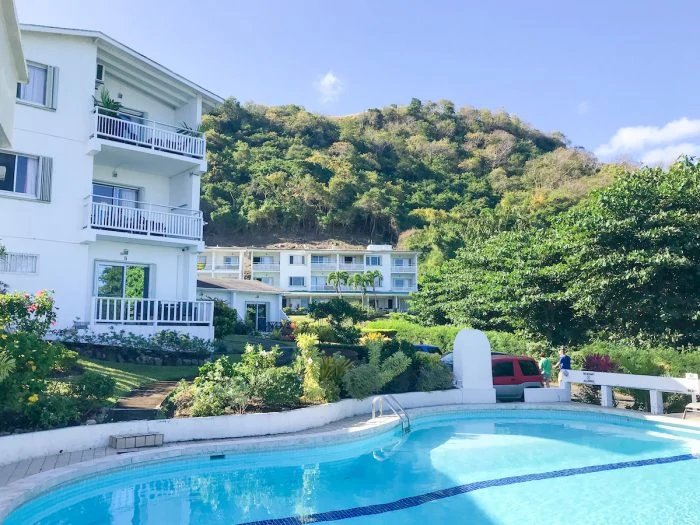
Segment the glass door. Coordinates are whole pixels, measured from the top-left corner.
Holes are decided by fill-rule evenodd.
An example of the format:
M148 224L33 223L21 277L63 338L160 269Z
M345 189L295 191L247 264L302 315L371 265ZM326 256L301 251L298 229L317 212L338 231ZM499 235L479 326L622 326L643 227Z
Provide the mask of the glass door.
M143 301L124 301L124 299L144 299L148 297L150 284L150 267L142 265L134 265L115 263L96 263L95 294L98 298L97 302L98 306L98 318L102 320L121 321L127 320L132 321L139 321L150 317L153 313L153 305Z
M246 303L246 321L253 326L256 331L263 332L267 332L267 303Z

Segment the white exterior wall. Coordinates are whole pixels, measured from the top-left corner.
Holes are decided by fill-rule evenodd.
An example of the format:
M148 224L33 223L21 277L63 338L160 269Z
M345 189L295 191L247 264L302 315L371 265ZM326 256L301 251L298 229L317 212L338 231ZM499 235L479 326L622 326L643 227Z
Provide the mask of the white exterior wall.
M108 90L111 97L122 104L125 109L129 109L141 111L145 113L145 118L169 125L176 125L175 114L174 109L148 95L147 93L124 83L111 75L109 67L105 65L105 76L104 87ZM96 62L94 63L92 76L94 81ZM99 99L99 88L95 94ZM118 97L121 93L122 97Z
M0 148L7 148L11 146L14 132L14 124L16 87L18 82L27 80L27 75L19 32L14 0L0 0Z
M276 293L256 292L238 292L230 290L208 289L199 288L197 294L199 299L219 299L224 301L230 306L235 309L240 319L245 321L246 303L269 303L268 314L268 321L273 322L280 322L282 319L281 294Z
M16 102L14 87L12 97L16 112L13 148L8 152L53 158L51 202L43 202L8 192L0 192L0 242L11 252L39 255L38 272L34 274L2 273L0 278L11 290L33 292L43 289L54 290L58 311L57 328L71 327L75 318L90 322L95 276L95 260L124 262L123 249L129 250L128 261L148 264L151 268L149 299L192 301L196 299L196 252L202 242L142 236L137 234L85 229L86 218L90 216L84 199L92 193L92 180L140 189L140 200L151 203L199 210L200 175L188 171L170 176L166 174L176 165L172 154L164 155L161 161L158 153L129 151L122 156L119 143L114 143L107 162L96 162L102 158L90 148L88 141L94 126L95 73L98 53L97 43L91 38L28 31L22 34L26 59L58 69L56 109L51 110ZM175 124L176 111L139 90L116 82L107 72L107 84L114 99L120 91L124 106L149 111L149 117ZM201 97L194 97L176 116L193 120L193 126L199 122L202 104ZM201 336L209 336L211 326L171 327ZM182 168L192 163L183 157Z

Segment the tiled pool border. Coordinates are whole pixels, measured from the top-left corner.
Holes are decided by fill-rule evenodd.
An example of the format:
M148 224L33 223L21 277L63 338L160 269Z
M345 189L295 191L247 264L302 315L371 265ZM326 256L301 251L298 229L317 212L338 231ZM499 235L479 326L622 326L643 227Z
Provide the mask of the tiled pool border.
M337 444L369 438L390 431L400 425L397 418L391 417L367 422L360 426L339 429L306 433L181 443L176 443L162 448L115 455L58 468L26 477L9 484L0 490L0 520L4 520L13 511L23 504L43 493L62 485L132 465L172 459L181 459L190 456L292 449L306 446L326 444ZM518 404L448 405L408 409L407 413L415 420L436 415L461 414L477 414L498 419L514 411L533 411L540 412L526 417L544 417L547 413L570 414L585 413L594 420L620 424L653 423L679 431L697 432L700 440L700 423L690 420L676 420L663 416L652 416L647 414L618 409L607 409L596 406L568 403L562 407L561 403Z

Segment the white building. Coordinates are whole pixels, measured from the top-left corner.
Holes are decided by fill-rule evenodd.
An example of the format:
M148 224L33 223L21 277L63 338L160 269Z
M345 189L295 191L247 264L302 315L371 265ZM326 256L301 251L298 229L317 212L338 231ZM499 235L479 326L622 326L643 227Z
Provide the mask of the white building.
M408 307L407 299L410 293L417 290L418 251L394 251L390 245L369 245L366 250L340 249L304 249L288 250L272 249L207 247L198 259L198 274L202 277L221 279L252 279L283 290L283 305L293 308L306 308L310 302L329 299L337 294L336 286L329 282L328 277L331 272L346 272L350 275L378 270L381 274L374 287L367 287L366 300L368 304L382 310L395 311L406 311ZM343 284L340 289L344 298L359 301L363 291Z
M0 240L9 254L0 264L0 279L12 289L33 292L45 288L54 290L58 308L58 328L77 326L100 332L113 327L147 335L167 328L203 337L212 337L213 304L196 298L196 256L202 248L203 218L199 209L200 175L206 170L205 139L197 130L203 112L221 103L222 99L100 32L22 25L22 40L29 76L28 84L16 86L15 123L13 148L0 150L0 216ZM98 107L102 90L112 98L107 107Z
M18 84L27 82L27 71L21 43L20 32L15 9L14 0L0 0L0 148L11 148L14 126L15 102Z

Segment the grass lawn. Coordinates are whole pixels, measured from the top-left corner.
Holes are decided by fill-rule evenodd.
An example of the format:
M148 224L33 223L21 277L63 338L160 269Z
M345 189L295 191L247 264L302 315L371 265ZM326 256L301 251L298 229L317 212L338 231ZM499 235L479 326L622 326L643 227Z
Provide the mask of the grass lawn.
M121 363L83 358L79 358L78 364L88 370L113 377L116 382L115 395L108 400L113 403L125 394L135 389L157 381L165 381L195 378L199 367L195 365L179 366L157 366L132 363Z
M243 354L247 343L255 345L261 344L266 351L277 345L281 347L294 347L295 343L291 341L281 341L247 335L228 335L223 338L222 341L227 353L234 354Z

